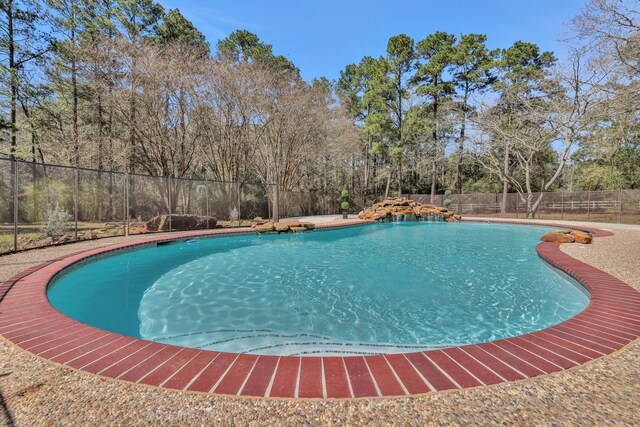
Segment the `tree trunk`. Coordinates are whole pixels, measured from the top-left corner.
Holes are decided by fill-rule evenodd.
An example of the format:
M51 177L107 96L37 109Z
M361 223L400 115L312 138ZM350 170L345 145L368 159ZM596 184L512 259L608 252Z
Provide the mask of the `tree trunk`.
M533 195L531 193L527 194L526 203L526 207L527 213L526 215L527 219L533 219L535 216L535 210L533 205L532 204L532 199Z
M365 147L365 152L364 183L364 187L365 193L368 193L369 186L370 164L370 154L369 150L370 142L370 138L369 136L369 141L367 145Z
M129 119L130 119L129 130L129 137L127 155L127 160L129 171L129 173L134 173L133 152L135 148L135 131L136 109L136 86L137 62L134 52L134 57L132 58L131 75L131 88L130 86L131 93Z
M462 163L464 148L465 137L466 119L466 100L465 102L465 106L463 106L463 114L459 138L458 154L457 161L457 173L456 190L457 194L462 194Z
M386 187L385 192L384 199L387 199L388 197L389 190L390 186L391 178L391 172L388 174Z
M10 160L16 160L17 141L16 128L17 116L16 112L17 108L18 86L18 72L15 61L15 45L13 19L13 0L9 0L7 7L7 39L9 54L10 90L10 130ZM8 205L9 215L9 222L14 222L15 219L14 214L15 207L14 202L14 194L17 182L12 187ZM11 162L11 179L13 180L15 176L15 169L18 165L13 161Z
M401 158L399 158L398 163L398 196L401 196L402 194L402 162Z
M507 209L507 205L508 195L509 186L506 178L509 173L509 144L505 143L504 161L503 170L504 175L503 182L503 191L501 209L501 213L506 213Z
M77 74L77 68L75 38L75 30L72 30L71 35L71 41L74 50L72 56L71 70L72 88L73 98L72 102L73 112L73 137L74 159L74 165L79 168L80 164L80 156L79 137L78 114L78 97Z
M10 156L12 160L15 159L15 156L17 144L16 127L17 123L17 108L18 86L18 70L15 61L15 40L13 20L13 0L9 0L7 7L7 39L9 54L10 90L10 123L11 127L10 132Z
M437 177L437 171L436 167L437 167L435 156L432 160L432 167L431 182L430 203L433 204L434 202L435 195L436 191Z
M438 100L439 99L435 98L433 104L433 116L434 124L433 122L434 129L432 135L433 141L432 166L431 186L430 199L430 203L433 205L436 191L437 179L437 163L436 159L438 154L438 132L437 128L438 124L438 111L439 105Z

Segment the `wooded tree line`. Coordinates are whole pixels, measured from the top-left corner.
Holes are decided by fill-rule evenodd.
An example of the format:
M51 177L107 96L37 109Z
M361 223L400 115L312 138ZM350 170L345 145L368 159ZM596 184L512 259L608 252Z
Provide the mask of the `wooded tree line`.
M199 177L224 181L277 183L282 190L315 190L336 194L345 187L355 194L425 193L435 195L449 189L459 192L517 191L532 212L540 201L532 195L539 191L628 188L640 188L640 146L638 117L639 21L637 0L591 0L571 24L570 57L562 63L532 42L516 41L509 47L488 49L486 35L437 32L417 41L404 34L389 39L385 55L346 66L337 81L302 79L296 65L248 31L240 30L210 46L203 35L177 10L167 11L151 0L0 0L1 61L0 94L0 155L41 162L178 177Z
M254 34L241 30L218 42L213 51L203 35L175 9L166 13L160 5L150 0L2 0L3 60L2 84L3 126L2 154L32 161L176 177L204 177L220 181L277 183L285 190L304 186L304 177L314 176L327 159L317 159L331 145L357 139L356 130L333 104L331 85L326 81L305 82L294 65L284 57L276 54Z
M434 195L451 188L458 192L503 192L503 210L508 191L518 192L529 213L535 212L542 198L535 192L588 189L640 188L640 140L638 136L638 47L640 23L635 1L611 0L593 0L574 20L569 59L560 64L552 52L542 52L535 43L516 41L509 47L491 50L487 46L487 37L481 34L456 35L436 31L418 42L403 34L389 39L385 56L379 58L365 57L360 63L347 66L338 81L337 91L350 115L361 128L361 143L365 165L361 179L365 188L382 186L385 193L391 188L401 193L425 193Z

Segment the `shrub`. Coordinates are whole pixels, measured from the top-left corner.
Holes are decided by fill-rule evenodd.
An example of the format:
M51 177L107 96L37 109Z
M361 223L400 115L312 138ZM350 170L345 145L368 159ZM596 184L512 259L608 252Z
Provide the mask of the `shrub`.
M349 204L348 202L344 201L343 203L342 201L341 208L345 211L347 211L348 210L350 205Z
M344 198L348 197L349 193L348 194L348 190L344 189L341 192L341 196Z
M448 208L452 203L452 200L448 199L447 199L443 201L444 205L444 206Z
M453 194L452 190L447 189L445 192L445 196L449 196Z
M73 219L72 215L64 209L60 208L59 202L56 202L55 207L49 206L45 213L45 226L43 229L44 234L49 237L56 238L66 234L69 227L68 223Z
M239 218L239 213L237 208L235 207L233 207L230 211L229 216L229 220L232 221L237 221Z

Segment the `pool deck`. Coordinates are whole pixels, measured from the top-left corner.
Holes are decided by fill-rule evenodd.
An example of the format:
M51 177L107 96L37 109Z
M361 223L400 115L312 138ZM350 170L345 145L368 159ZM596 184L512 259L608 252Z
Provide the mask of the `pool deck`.
M640 294L626 283L638 288L637 268L626 266L624 277L614 277L617 269L610 259L632 264L636 260L619 255L616 240L632 235L632 244L639 246L640 233L636 228L597 223L602 231L592 245L563 245L544 243L537 246L538 254L581 280L592 291L592 302L587 310L566 322L536 333L494 342L452 349L397 355L308 358L238 355L186 349L138 340L98 330L64 317L48 304L44 291L47 282L56 271L84 257L104 251L106 245L119 247L177 237L190 237L190 233L112 239L35 251L0 258L0 277L4 279L29 266L31 275L18 274L3 285L9 292L0 304L0 331L6 339L39 356L33 356L4 341L0 345L3 370L12 372L9 376L0 378L5 403L11 412L11 401L48 392L55 396L61 390L53 384L67 381L40 381L8 395L4 384L16 382L15 372L24 372L22 365L37 364L44 368L29 371L27 377L54 370L76 378L78 388L96 381L107 382L101 387L127 389L127 393L157 394L169 400L214 399L227 416L241 411L245 420L251 420L251 407L278 408L282 415L308 405L304 400L242 399L195 393L174 393L123 382L128 381L151 385L231 395L300 398L340 398L420 395L411 399L313 400L314 404L327 409L335 405L364 405L356 402L397 402L375 403L375 407L416 405L416 418L401 418L406 422L429 419L428 402L473 393L495 393L499 388L514 389L566 375L582 380L580 371L630 352L634 364L623 367L632 370L627 378L629 393L611 402L613 411L603 421L628 421L625 402L638 405L638 335L640 331ZM564 254L565 248L576 258L596 253L587 264ZM295 418L279 416L268 421L287 423ZM107 380L81 372L86 371L124 381ZM69 252L92 246L91 251L69 256ZM40 269L31 262L33 257L47 264ZM625 379L618 377L616 386L625 389ZM433 391L465 389L453 393L433 393ZM341 222L327 222L320 227L330 227ZM591 416L600 417L607 414L597 410ZM595 405L593 397L581 405ZM345 414L336 413L337 420L345 420ZM352 422L362 414L351 412ZM582 411L578 416L585 417L593 411ZM138 404L128 399L124 407ZM94 395L90 384L84 392ZM109 408L99 408L95 413L103 413ZM20 360L7 359L12 353ZM44 362L43 357L58 363ZM547 392L542 383L541 395ZM456 417L443 419L462 421ZM597 250L607 245L605 252Z

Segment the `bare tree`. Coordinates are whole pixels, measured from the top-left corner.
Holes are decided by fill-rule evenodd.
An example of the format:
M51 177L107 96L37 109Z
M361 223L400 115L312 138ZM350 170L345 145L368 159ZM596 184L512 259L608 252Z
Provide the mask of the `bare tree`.
M636 0L592 0L573 21L573 27L576 31L580 44L587 44L591 50L595 49L603 59L607 58L609 67L618 64L634 75L640 74L640 7L640 3Z
M200 52L183 45L167 45L160 47L153 45L146 45L143 51L138 54L137 63L139 85L143 89L136 94L136 111L140 113L133 121L129 112L131 96L120 97L125 101L119 104L121 117L131 120L128 124L136 136L132 159L133 164L153 176L186 177L192 172L196 153L202 141L202 131L198 125L203 122L195 117L200 113L201 85L203 67ZM175 179L171 188L163 185L159 187L164 194L168 209L175 212L181 190L181 182Z
M539 208L544 196L544 192L549 191L559 178L570 156L572 148L577 141L596 117L596 112L592 107L598 94L595 83L598 77L593 73L586 72L581 55L578 51L573 51L571 66L562 72L553 80L548 82L552 87L548 88L546 96L533 98L523 96L518 99L519 108L516 114L510 114L508 118L509 122L505 124L505 117L498 105L484 105L481 109L481 113L472 120L480 131L478 143L480 150L478 161L487 169L516 190L520 199L526 206L527 218L533 218ZM511 157L515 159L510 167L504 167L504 141L510 141L509 146Z
M260 130L255 127L260 113L256 104L262 77L260 67L247 63L232 64L225 62L220 63L211 61L206 69L200 115L203 134L203 143L201 147L205 168L209 176L220 181L246 182L254 171L256 143Z
M265 77L258 105L260 112L257 125L262 129L257 140L257 172L264 182L278 184L282 190L290 190L297 186L303 177L303 164L316 154L324 139L329 112L326 96L322 88L311 87L299 79L291 79L285 75L269 73Z

